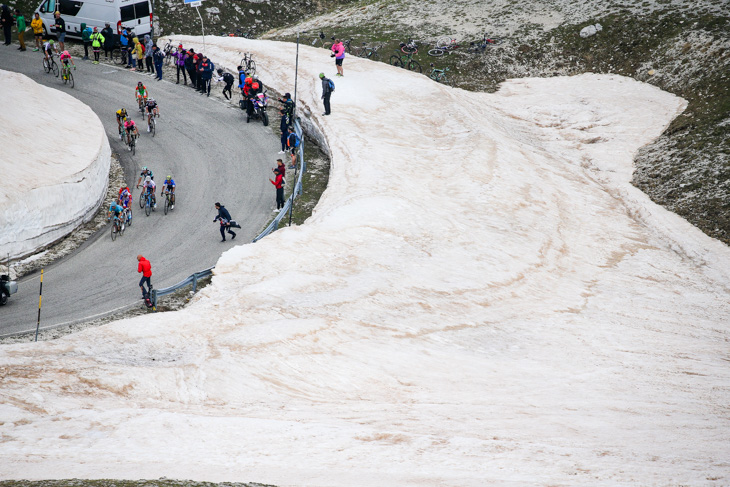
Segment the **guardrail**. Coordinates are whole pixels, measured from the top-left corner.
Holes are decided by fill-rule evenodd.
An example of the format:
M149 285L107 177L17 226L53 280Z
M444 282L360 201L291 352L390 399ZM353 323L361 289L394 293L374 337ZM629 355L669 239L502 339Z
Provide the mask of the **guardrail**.
M306 164L304 158L304 145L303 132L298 119L295 119L294 125L295 131L300 141L299 154L299 168L298 177L291 195L286 201L284 206L273 221L257 236L251 241L254 243L273 232L277 230L281 221L291 210L295 198L302 193L302 179L303 175L306 171Z
M193 274L184 280L172 286L161 289L153 289L151 295L151 300L153 304L153 308L156 312L158 298L172 293L190 284L193 286L193 292L195 292L197 288L197 281L212 274L213 267L207 269Z

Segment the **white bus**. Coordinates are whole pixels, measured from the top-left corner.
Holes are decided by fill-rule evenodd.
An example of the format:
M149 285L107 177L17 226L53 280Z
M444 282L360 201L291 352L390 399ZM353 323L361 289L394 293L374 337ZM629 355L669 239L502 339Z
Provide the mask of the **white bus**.
M139 37L150 33L153 16L150 0L44 0L36 10L43 21L44 36L55 32L55 28L49 27L55 24L54 12L59 11L66 24L67 36L81 37L81 24L85 23L89 28L98 27L99 31L108 23L115 28L117 35L121 34L122 28L126 28Z

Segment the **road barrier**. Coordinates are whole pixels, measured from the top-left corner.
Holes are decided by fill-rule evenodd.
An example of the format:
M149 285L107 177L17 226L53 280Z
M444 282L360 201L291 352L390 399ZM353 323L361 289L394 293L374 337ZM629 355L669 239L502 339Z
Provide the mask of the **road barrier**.
M193 292L195 292L197 288L197 281L212 274L213 267L207 269L193 274L177 284L161 289L153 289L151 293L151 300L153 304L153 308L156 310L158 298L172 293L190 284L193 286Z

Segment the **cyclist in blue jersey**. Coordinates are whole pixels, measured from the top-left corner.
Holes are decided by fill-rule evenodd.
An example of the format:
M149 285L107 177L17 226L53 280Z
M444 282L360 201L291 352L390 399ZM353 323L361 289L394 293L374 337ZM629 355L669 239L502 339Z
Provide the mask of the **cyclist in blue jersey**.
M116 202L112 202L109 208L108 215L108 221L110 221L112 216L112 213L118 219L123 211L123 207L121 206L115 201Z
M152 198L152 205L155 209L157 207L156 202L155 189L156 191L156 183L152 180L151 176L146 176L143 186L145 190L145 198L147 194L151 194Z
M170 198L170 202L171 204L170 209L174 209L175 197L175 190L176 184L172 176L168 175L165 180L162 184L161 192L161 196L163 196L167 193L170 193L171 197Z

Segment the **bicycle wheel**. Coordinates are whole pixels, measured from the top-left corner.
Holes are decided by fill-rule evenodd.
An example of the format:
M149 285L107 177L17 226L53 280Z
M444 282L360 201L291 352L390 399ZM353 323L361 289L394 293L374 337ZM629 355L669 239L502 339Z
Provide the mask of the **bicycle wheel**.
M247 68L247 60L246 58L242 58L239 64L241 66L245 68Z
M164 214L167 215L169 210L170 202L170 201L169 197L166 197L164 207Z
M111 237L113 241L116 239L117 235L116 229L116 225L113 221L111 227Z
M439 48L435 48L428 51L428 55L436 57L438 57L443 55L447 52L444 50Z
M113 64L120 64L120 58L121 58L120 54L121 54L119 49L115 48L111 50L110 55L111 60Z
M390 58L389 64L390 64L397 67L404 67L401 59L400 56L394 55L393 54Z
M437 40L435 46L437 49L440 48L447 48L456 40L451 37L445 36L447 37L442 37Z
M377 50L373 50L367 57L372 60L375 61L379 61L380 59L380 55L378 51Z
M49 73L51 69L47 59L43 58L42 65L43 63L43 68L45 72L45 73Z
M136 153L136 136L133 135L131 139L131 151L134 156Z
M156 130L156 123L154 117L152 117L151 122L150 128L152 136L153 137L155 136Z
M52 59L51 64L51 69L54 75L54 76L58 77L59 75L59 68L57 64Z
M149 216L151 212L151 198L149 198L146 200L145 207L145 212L146 216Z
M141 209L143 209L145 205L146 198L145 197L145 190L143 189L140 195L139 201L139 205Z
M248 66L248 74L252 76L256 74L256 65L255 61L251 60L250 59Z
M74 78L71 72L68 73L68 77L69 83L71 88L74 88L75 82L74 83Z
M407 54L416 54L418 51L416 47L407 45L405 45L401 47L401 51Z
M65 73L65 71L62 75L62 78L64 85L67 84L68 80L68 74Z
M422 73L422 69L420 65L417 61L411 59L408 63L408 70L413 71L420 73Z
M123 236L125 229L125 225L124 221L120 221L120 222L118 225L118 232L120 236Z
M127 222L127 226L132 227L133 215L131 206L126 210L128 211Z

